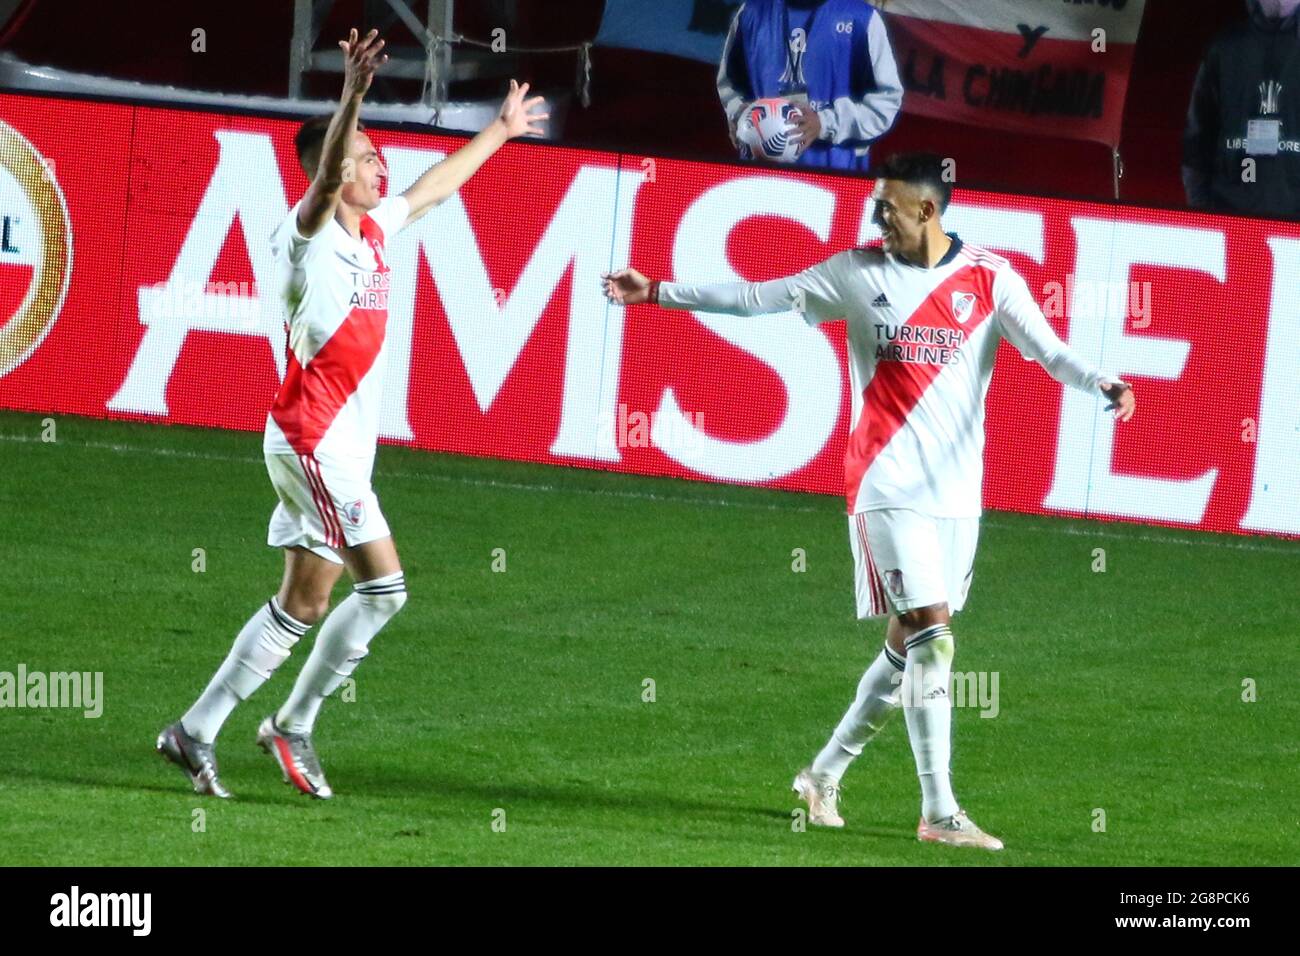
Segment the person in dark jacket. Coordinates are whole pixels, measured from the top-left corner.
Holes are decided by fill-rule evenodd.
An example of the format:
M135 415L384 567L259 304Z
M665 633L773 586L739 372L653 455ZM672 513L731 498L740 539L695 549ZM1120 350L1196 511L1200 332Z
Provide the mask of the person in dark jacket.
M1300 220L1300 0L1247 0L1249 21L1224 32L1211 44L1195 80L1183 143L1183 178L1188 204L1200 209Z

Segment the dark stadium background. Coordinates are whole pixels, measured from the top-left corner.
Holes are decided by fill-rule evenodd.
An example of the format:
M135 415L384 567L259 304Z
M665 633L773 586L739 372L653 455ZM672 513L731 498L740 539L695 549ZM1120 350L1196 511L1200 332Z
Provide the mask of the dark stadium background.
M219 5L191 0L137 0L125 5L93 0L27 0L0 36L0 46L29 62L147 82L247 94L285 96L293 4L288 0L226 0ZM592 105L570 110L564 142L608 149L724 160L732 156L714 89L714 67L667 55L596 47L592 53ZM1148 0L1127 101L1121 148L1125 169L1122 198L1150 205L1181 206L1180 141L1192 81L1204 49L1219 30L1246 17L1244 0ZM884 150L929 148L957 158L965 183L1020 192L1112 197L1112 160L1107 146L1077 141L1020 136L907 115L906 110L884 142ZM496 0L459 0L454 27L464 36L488 39L494 26L509 26L511 44L537 46L578 43L596 36L604 0L518 0L517 24L504 23ZM337 0L316 47L325 48L354 24L379 25L394 45L415 42L385 4L376 0ZM543 91L572 91L576 62L572 53L519 56L517 73ZM316 73L305 87L311 97L335 97L339 76ZM454 84L452 98L495 97L501 83ZM207 30L207 55L190 52L190 31L197 26ZM387 91L411 101L419 96L417 83L396 84Z

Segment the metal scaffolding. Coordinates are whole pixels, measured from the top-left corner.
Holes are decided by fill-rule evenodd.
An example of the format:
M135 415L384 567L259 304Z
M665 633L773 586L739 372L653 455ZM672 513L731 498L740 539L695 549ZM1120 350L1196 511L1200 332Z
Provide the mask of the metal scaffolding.
M505 30L495 31L491 41L459 35L453 27L454 0L427 0L426 20L422 23L413 9L420 0L382 0L420 42L420 47L391 43L384 47L389 59L382 72L389 77L422 81L421 104L433 108L436 118L448 102L450 83L482 79L504 79L513 75L519 54L563 54L576 56L575 92L582 105L588 105L591 76L590 51L594 41L555 47L527 47L504 43ZM343 73L343 52L336 47L314 50L322 26L336 0L294 0L294 16L289 63L288 94L292 100L302 99L305 74L312 72ZM494 9L505 23L517 20L517 0L498 0Z
M387 49L389 60L384 69L386 74L393 77L423 81L422 100L426 105L434 106L447 102L449 82L453 79L468 79L484 74L479 64L467 61L460 77L453 74L452 51L454 0L426 0L427 16L423 24L413 10L418 0L384 0L394 13L411 31L424 48L417 54L410 53L411 48L390 44ZM314 51L321 27L330 13L335 0L294 0L294 17L289 62L288 94L293 100L302 98L303 76L309 72L343 73L343 52L336 48Z

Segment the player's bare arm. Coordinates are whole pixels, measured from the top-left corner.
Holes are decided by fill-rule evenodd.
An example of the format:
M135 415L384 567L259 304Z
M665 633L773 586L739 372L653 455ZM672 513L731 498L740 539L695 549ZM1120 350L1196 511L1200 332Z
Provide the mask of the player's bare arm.
M297 223L300 234L306 237L314 236L334 217L346 177L345 163L348 159L352 136L356 129L361 103L370 86L375 72L389 57L380 54L385 41L378 38L378 30L372 30L360 39L355 28L350 31L349 38L338 42L344 54L344 82L340 105L331 119L321 151L320 162L299 209Z
M530 84L521 85L511 79L510 90L502 104L498 117L463 147L424 173L402 194L410 204L408 225L453 194L509 139L526 135L542 135L543 129L539 124L549 118L549 113L535 112L545 100L540 96L525 99Z

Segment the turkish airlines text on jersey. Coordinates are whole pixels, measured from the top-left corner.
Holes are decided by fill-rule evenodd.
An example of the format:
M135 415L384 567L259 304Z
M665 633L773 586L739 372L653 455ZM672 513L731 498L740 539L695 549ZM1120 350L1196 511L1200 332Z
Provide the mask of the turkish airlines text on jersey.
M392 239L382 435L388 440L446 451L841 495L850 409L842 322L812 328L792 315L747 319L607 304L600 273L630 263L650 275L689 283L777 278L872 239L869 180L577 150L519 142L510 144L456 196ZM958 190L944 224L967 240L1010 258L1062 337L1092 361L1140 389L1140 415L1119 427L1093 397L1065 389L1004 343L988 401L984 504L995 509L1134 520L1228 532L1300 533L1300 225ZM285 362L284 313L268 237L307 186L292 151L293 121L4 94L0 100L0 407L261 431ZM457 137L371 131L398 191L463 141Z

